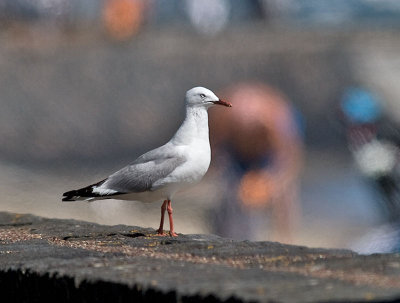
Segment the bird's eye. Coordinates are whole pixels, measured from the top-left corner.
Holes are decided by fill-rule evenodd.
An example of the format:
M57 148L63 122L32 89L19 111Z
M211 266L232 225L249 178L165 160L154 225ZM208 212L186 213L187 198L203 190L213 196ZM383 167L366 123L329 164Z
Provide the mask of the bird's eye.
M200 94L200 97L203 99L206 97L205 94Z

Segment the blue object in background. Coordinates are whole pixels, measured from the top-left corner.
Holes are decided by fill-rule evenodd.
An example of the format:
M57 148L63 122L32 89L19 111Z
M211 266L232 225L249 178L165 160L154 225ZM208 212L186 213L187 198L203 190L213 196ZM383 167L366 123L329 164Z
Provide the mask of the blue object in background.
M380 102L377 97L367 90L362 88L352 87L347 90L344 95L341 101L341 109L345 115L348 120L353 123L372 123L376 122L381 117L382 111L381 107Z

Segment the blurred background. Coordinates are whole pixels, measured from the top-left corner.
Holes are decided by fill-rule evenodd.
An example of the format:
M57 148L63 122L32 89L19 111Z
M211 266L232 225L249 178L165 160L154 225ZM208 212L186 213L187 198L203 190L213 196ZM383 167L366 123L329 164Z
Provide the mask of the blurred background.
M96 182L132 161L142 153L167 142L183 120L185 91L195 86L205 86L233 103L233 109L211 108L210 113L210 133L213 149L212 165L203 182L177 196L173 202L176 231L184 233L215 233L237 239L270 240L310 246L350 248L363 253L400 251L400 230L397 217L400 213L399 156L400 85L400 2L393 0L184 0L0 0L0 165L1 211L28 213L49 217L82 219L105 224L126 224L157 228L161 203L146 204L110 200L91 203L61 203L62 192Z

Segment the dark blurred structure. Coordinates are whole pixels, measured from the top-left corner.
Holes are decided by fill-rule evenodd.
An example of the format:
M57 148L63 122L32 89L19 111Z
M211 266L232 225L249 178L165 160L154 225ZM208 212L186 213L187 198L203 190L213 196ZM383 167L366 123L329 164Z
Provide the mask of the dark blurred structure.
M378 191L380 195L379 205L385 218L390 222L400 221L400 132L398 127L385 113L379 98L365 88L361 87L351 87L346 90L340 104L340 113L346 135L349 148L358 167L361 173Z
M260 0L264 5L264 9L268 10L273 21L279 24L283 23L300 26L316 26L341 28L346 27L371 26L389 27L399 25L400 6L397 0L384 0L380 1L368 0Z
M398 125L387 115L380 99L368 89L359 86L357 87L349 87L345 92L340 103L340 114L349 147L357 167L364 178L376 191L376 199L377 207L381 212L383 222L380 226L366 230L365 235L352 244L352 248L361 253L386 253L399 251L400 245L400 133Z
M220 94L226 99L233 103L233 108L228 114L217 112L211 113L210 121L212 132L212 148L221 184L222 200L217 211L215 221L215 232L224 236L241 239L271 239L283 242L290 242L292 238L292 232L299 222L300 211L299 190L299 175L303 160L301 129L299 115L280 92L266 85L250 83L242 83L233 86ZM269 228L265 228L270 221Z

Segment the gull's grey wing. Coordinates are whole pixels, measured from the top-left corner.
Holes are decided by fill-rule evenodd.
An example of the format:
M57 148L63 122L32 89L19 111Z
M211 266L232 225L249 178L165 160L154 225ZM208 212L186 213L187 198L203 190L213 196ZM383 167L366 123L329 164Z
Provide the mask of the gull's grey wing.
M148 162L153 160L157 160L173 158L178 158L181 156L180 155L176 153L176 150L173 145L169 142L168 143L155 149L151 150L140 156L132 163L132 165L137 164Z
M148 161L139 158L131 165L127 166L108 177L101 187L105 189L108 189L123 193L137 193L147 191L151 191L154 183L159 180L166 177L177 167L187 160L183 157L168 157L164 158L152 159Z

